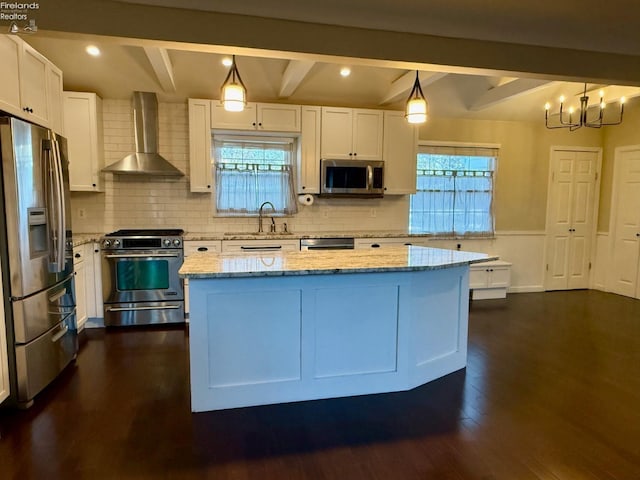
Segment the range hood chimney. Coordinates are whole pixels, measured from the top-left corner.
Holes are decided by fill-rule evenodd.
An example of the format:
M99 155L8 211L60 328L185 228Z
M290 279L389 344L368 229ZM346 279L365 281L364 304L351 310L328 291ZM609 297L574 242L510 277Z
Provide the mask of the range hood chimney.
M158 154L158 104L156 94L152 92L143 92L135 91L133 95L132 101L136 152L129 155L101 170L105 172L120 174L170 176L183 176L183 173Z

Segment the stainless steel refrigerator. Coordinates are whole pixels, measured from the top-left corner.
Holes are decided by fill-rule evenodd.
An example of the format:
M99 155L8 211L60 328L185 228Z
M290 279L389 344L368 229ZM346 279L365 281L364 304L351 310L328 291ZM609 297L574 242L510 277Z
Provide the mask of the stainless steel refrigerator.
M30 406L36 394L40 392L77 356L77 341L71 221L69 199L68 167L66 157L66 140L49 130L12 117L0 117L0 152L2 181L0 183L1 221L0 254L2 258L2 279L3 283L11 385L11 396L8 402L21 406Z

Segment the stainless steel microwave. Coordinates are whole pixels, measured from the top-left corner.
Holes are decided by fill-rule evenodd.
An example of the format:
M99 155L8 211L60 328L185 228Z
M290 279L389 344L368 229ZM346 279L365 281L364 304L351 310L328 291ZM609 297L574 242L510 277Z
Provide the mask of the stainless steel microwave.
M320 196L351 197L384 197L384 161L333 159L321 159L321 179Z

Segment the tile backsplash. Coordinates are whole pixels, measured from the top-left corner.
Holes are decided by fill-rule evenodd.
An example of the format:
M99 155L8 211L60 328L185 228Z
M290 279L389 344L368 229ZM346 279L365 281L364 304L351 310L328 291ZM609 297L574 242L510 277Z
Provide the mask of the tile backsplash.
M186 104L159 103L159 153L184 173L185 177L175 178L105 174L105 189L104 193L71 192L73 231L79 233L107 232L122 228L182 228L186 231L216 233L244 231L251 232L257 229L257 218L224 218L212 216L211 194L191 193L189 189L189 164L188 113ZM282 222L287 222L290 232L352 231L407 231L408 222L409 196L390 196L383 199L323 199L317 198L312 206L299 205L299 212L291 217L276 219L279 231L282 227ZM105 165L108 165L135 151L130 100L105 100L103 104Z

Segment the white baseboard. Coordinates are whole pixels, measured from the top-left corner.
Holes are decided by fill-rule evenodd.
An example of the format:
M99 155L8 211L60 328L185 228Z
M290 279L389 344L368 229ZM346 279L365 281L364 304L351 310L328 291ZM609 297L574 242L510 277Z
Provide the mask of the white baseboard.
M545 291L543 286L541 285L529 285L525 286L521 286L509 287L508 289L508 293L528 293L543 292Z

